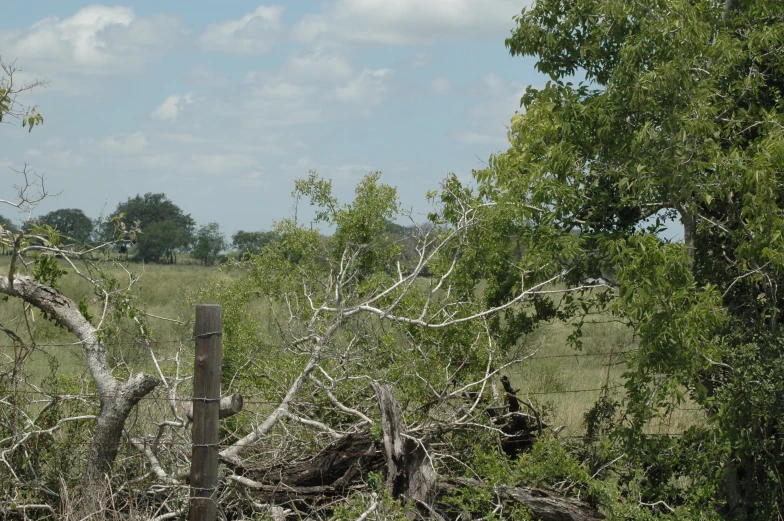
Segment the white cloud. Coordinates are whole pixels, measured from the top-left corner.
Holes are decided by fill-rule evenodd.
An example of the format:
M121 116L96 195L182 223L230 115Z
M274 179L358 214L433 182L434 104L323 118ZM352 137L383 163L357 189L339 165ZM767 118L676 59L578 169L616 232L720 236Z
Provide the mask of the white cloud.
M281 163L277 170L284 173L291 178L300 178L306 176L309 170L315 170L323 178L332 180L340 184L347 184L352 185L373 169L370 165L361 163L349 163L339 164L316 162L307 157L300 157L295 163Z
M452 83L446 78L440 77L433 79L430 83L430 87L431 91L435 94L444 94L452 91Z
M198 85L201 88L226 89L230 84L229 79L221 73L212 70L200 64L185 72L185 80L190 83Z
M128 155L129 154L140 154L146 150L148 143L147 138L144 132L138 132L127 135L113 136L96 142L90 142L95 144L100 151L110 154Z
M525 88L522 84L506 80L494 73L487 73L479 83L470 89L478 98L483 100L475 105L468 114L476 120L492 121L498 124L507 124L515 112L520 110L520 100L524 94Z
M0 30L0 45L5 55L18 56L30 67L37 65L45 67L47 71L59 71L95 75L110 75L123 74L134 71L167 48L176 44L185 33L177 17L162 15L155 15L145 19L138 18L131 7L91 5L66 18L51 17L40 20L25 30Z
M366 69L343 84L337 86L330 92L330 97L340 102L349 103L360 105L374 105L381 102L388 88L387 80L392 73L391 69L380 69L374 70Z
M293 80L311 83L326 83L347 81L355 72L345 56L336 52L328 52L318 48L309 52L293 54L288 60L283 70L282 74Z
M59 168L63 169L65 168L81 166L85 164L85 160L81 155L70 150L63 150L55 152L51 155L52 163L58 165Z
M292 35L297 41L310 42L324 40L368 44L410 45L443 41L497 39L499 34L509 31L513 26L512 16L520 13L525 3L518 0L415 0L336 0L318 14L307 14L292 28Z
M472 145L477 144L497 144L503 140L500 136L496 136L478 133L473 131L464 131L457 135L456 138L459 142Z
M175 121L184 107L194 102L194 96L190 93L181 96L176 94L170 96L150 114L151 117L165 121Z
M434 57L433 53L421 51L416 53L410 61L410 67L417 69L422 69L430 67L433 61Z
M343 120L358 115L367 115L373 107L382 101L388 93L393 72L389 69L369 69L355 70L343 53L317 48L303 52L294 52L277 71L254 71L247 74L239 87L222 93L214 99L211 105L216 118L227 118L247 129L253 130L304 125L312 126L326 121Z
M237 175L238 172L246 170L257 165L257 160L254 156L247 154L219 154L198 154L191 156L189 167L185 171L210 175Z
M206 51L251 55L264 53L275 43L281 31L281 17L285 8L281 6L267 6L263 5L238 20L232 20L210 24L198 39L201 48Z
M488 73L479 82L468 89L474 98L481 100L474 104L466 113L467 128L454 135L454 139L462 143L473 145L483 145L492 144L505 147L507 127L511 118L515 113L520 111L520 99L524 93L525 89L522 84L507 80L494 73Z

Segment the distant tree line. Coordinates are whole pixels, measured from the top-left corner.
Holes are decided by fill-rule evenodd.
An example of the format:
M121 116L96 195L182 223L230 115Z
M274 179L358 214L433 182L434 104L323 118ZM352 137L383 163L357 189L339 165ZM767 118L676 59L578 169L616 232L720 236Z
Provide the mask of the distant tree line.
M0 227L14 231L20 228L28 232L56 230L63 242L82 246L97 245L111 241L117 237L120 230L138 230L118 246L115 251L126 255L129 260L157 263L176 264L178 254L189 253L191 257L208 266L233 256L239 260L244 260L260 252L267 245L279 240L278 233L271 231L252 231L240 230L233 234L229 243L218 223L213 222L198 226L193 218L162 193L138 194L119 203L114 211L106 217L91 220L80 208L58 209L17 226L9 219L0 214ZM390 222L378 235L379 240L397 242L412 259L415 253L410 240L413 228Z

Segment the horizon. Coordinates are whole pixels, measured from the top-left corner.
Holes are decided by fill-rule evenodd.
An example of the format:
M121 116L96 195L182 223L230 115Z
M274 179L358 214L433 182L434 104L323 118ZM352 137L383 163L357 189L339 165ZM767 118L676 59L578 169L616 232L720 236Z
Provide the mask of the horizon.
M336 196L348 202L358 180L368 172L382 171L381 182L397 187L402 205L423 221L430 208L425 196L450 171L468 183L473 169L481 168L494 151L506 150L506 125L518 109L526 86L542 86L547 78L534 70L534 60L509 57L504 41L527 2L448 0L421 5L413 0L392 4L370 0L337 0L316 5L234 2L230 5L172 2L163 7L150 1L134 2L132 7L49 0L30 6L12 5L0 25L2 59L21 68L20 80L46 79L48 86L26 93L21 102L38 107L46 122L29 135L15 124L0 126L0 134L9 145L0 159L9 184L16 184L12 170L26 165L45 176L49 189L62 194L41 204L33 217L58 209L78 208L92 218L112 213L118 204L140 193L163 193L201 225L216 221L227 236L241 230L269 230L274 221L292 216L294 180L314 169L321 177L332 179ZM300 221L308 220L308 207L300 205ZM8 212L4 216L17 222L17 216Z

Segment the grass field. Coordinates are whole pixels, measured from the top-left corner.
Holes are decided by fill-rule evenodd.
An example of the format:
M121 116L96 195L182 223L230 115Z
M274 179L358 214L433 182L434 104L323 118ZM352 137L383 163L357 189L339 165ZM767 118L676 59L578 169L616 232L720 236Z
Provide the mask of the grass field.
M529 356L525 361L509 367L506 371L514 387L524 396L546 410L552 426L565 426L564 435L579 435L583 430L583 416L604 391L614 399L623 399L622 374L627 369L626 358L636 345L630 328L603 316L584 322L581 351L576 351L566 339L574 330L573 326L556 320L541 327L521 340L521 347L516 357ZM132 263L126 266L132 272L143 275L134 287L136 296L147 313L191 324L197 291L213 279L230 279L238 276L239 271L188 264L166 265L144 265ZM0 325L11 328L33 329L38 344L68 344L74 342L74 337L40 316L37 311L24 311L22 302L11 299L0 305ZM44 346L29 359L25 369L33 380L39 380L49 373L50 360L53 356L59 363L59 373L69 375L83 375L86 369L79 346L59 345L51 347ZM164 357L174 343L190 336L192 326L148 317L157 352ZM135 370L153 371L149 357L137 347L125 345L123 338L135 339L138 332L129 330L125 336L122 330L115 333L117 344L111 352L132 362ZM101 308L88 283L70 272L60 280L60 289L76 300L88 298L90 312L97 317ZM677 433L698 420L699 415L691 411L678 411L670 417L662 420L653 427L655 433ZM107 264L105 270L127 284L128 274L117 265ZM13 360L13 352L8 337L0 341L0 356ZM0 270L8 270L9 257L3 255L0 259Z
M188 323L192 323L194 298L199 288L204 287L210 279L235 277L236 272L191 264L168 265L128 263L126 267L134 276L142 275L133 287L133 292L141 306L148 314ZM36 379L49 372L49 354L57 358L60 372L67 374L80 374L86 369L80 346L70 346L75 340L74 336L42 317L37 309L25 309L23 301L10 299L0 304L0 324L11 329L25 331L31 329L40 348L26 363L26 371ZM93 292L91 284L70 271L59 280L59 289L76 301L86 299L89 312L95 317L99 317L102 310L101 302ZM190 336L192 326L183 326L173 322L148 316L147 321L152 336L161 346ZM138 329L125 331L117 331L113 336L117 344L115 352L124 357L125 341L138 337ZM127 286L130 275L118 265L113 263L104 263L104 269L118 280L119 284ZM0 356L13 356L13 348L9 346L10 340L6 336L0 342ZM7 272L10 260L9 256L0 256L0 271ZM60 265L66 269L65 262ZM150 369L143 366L138 369Z

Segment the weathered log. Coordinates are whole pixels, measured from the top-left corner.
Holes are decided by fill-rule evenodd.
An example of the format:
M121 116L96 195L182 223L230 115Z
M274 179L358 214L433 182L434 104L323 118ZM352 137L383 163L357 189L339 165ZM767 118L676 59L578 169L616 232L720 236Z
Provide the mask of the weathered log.
M262 484L283 488L328 487L338 492L353 482L355 478L360 478L362 473L380 468L384 462L380 444L372 439L368 432L346 435L328 446L311 458L274 466L267 469L247 470L244 475Z
M501 382L505 392L505 396L509 413L500 417L495 410L491 414L496 424L504 423L500 430L505 434L501 441L501 448L507 455L513 458L530 449L537 440L530 421L531 416L521 412L521 403L516 394L517 390L513 389L507 376L502 376ZM538 415L534 417L535 430L541 432L543 426ZM536 413L530 402L525 404Z
M224 419L240 413L242 411L244 402L243 397L239 394L233 394L221 398L220 402L219 419ZM183 408L186 416L191 422L193 419L193 403L188 401L183 403Z
M255 491L253 494L269 504L280 505L295 503L312 507L334 501L336 497L348 496L351 492L367 486L362 478L367 471L386 468L386 489L393 497L416 503L420 518L426 519L446 519L451 506L443 499L462 487L481 488L485 486L481 481L467 478L453 478L439 481L427 457L427 445L404 434L399 410L390 388L371 382L377 396L380 410L383 443L373 440L367 432L349 434L336 441L311 458L259 470L246 470L243 475L233 475L228 479ZM606 517L589 505L572 498L564 498L551 491L536 488L495 485L492 492L503 501L523 504L531 510L535 518L545 521L599 521ZM519 412L509 416L529 416Z
M543 521L600 521L606 518L601 512L587 504L573 498L562 497L551 491L537 488L525 487L515 487L504 485L496 485L492 490L501 500L518 502L526 506L533 514L534 518ZM459 487L483 488L483 484L479 480L468 478L455 478L438 482L439 495L453 492Z
M420 442L411 438L404 439L400 413L390 387L371 382L377 397L382 419L382 428L387 472L386 485L387 492L394 498L401 497L406 500L414 500L418 506L432 512L435 496L435 487L436 477L434 469L427 461L427 448L424 442Z

